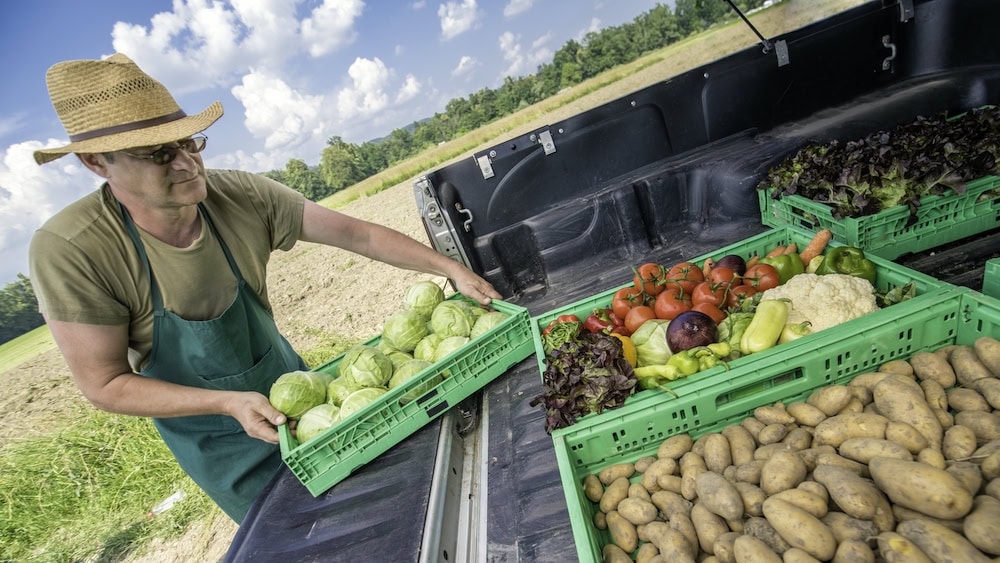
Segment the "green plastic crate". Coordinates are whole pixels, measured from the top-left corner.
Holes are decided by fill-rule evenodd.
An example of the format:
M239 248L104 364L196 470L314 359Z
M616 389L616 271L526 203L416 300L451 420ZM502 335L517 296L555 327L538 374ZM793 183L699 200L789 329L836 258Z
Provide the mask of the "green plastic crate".
M754 408L780 401L789 402L805 399L815 389L831 384L842 384L891 360L904 359L919 351L931 351L948 344L970 344L981 335L1000 337L1000 301L965 288L954 288L917 308L910 308L905 315L868 317L868 322L843 331L830 330L817 333L810 346L779 347L753 370L743 370L728 377L691 386L677 399L664 400L652 405L627 405L600 419L595 419L553 432L553 442L579 560L585 562L601 562L601 546L611 541L608 532L594 527L593 518L597 507L584 495L581 482L584 476L613 463L633 462L642 456L653 455L664 439L676 434L689 432L694 438L739 422L752 414Z
M863 249L868 253L891 259L907 253L919 252L980 233L1000 226L1000 177L990 176L969 183L963 195L930 196L922 199L915 224L907 225L910 214L907 206L896 206L873 215L854 218L835 219L829 206L798 195L784 196L777 200L772 198L770 190L758 190L762 224L774 227L793 226L815 231L825 228L831 231L835 240Z
M987 261L985 265L982 290L982 293L992 297L1000 299L1000 258L995 258Z
M434 364L404 384L390 391L368 406L303 444L299 444L285 424L278 428L283 461L314 496L318 496L446 411L478 390L532 353L530 316L525 308L494 299L492 308L510 315L500 324ZM404 405L399 404L399 398L447 369L451 374L418 398ZM343 354L315 370L336 376ZM376 336L365 343L375 346L381 338Z
M826 330L852 332L867 323L898 315L906 308L923 307L925 302L932 301L935 297L923 295L941 290L950 290L956 286L876 256L870 256L866 254L876 265L877 278L876 287L883 291L912 282L916 283L917 297L884 310L872 313L864 317ZM802 249L812 238L814 234L794 227L785 227L769 230L711 253L695 258L691 261L701 265L708 258L715 260L729 254L736 254L748 259L754 256L762 256L777 246L795 243ZM533 336L536 358L541 374L545 369L544 360L545 356L540 335L540 330L560 315L573 314L583 319L597 308L609 307L615 292L622 288L632 286L630 282L533 318L534 327ZM674 382L669 387L681 393L681 388L695 380L719 376L726 372L723 367L717 367ZM730 368L735 369L766 356L773 351L765 351L730 362ZM656 396L661 391L646 391L629 398L627 402L643 400L650 395ZM794 341L811 346L814 339L820 332ZM841 244L832 240L830 246ZM791 342L781 346L791 346Z

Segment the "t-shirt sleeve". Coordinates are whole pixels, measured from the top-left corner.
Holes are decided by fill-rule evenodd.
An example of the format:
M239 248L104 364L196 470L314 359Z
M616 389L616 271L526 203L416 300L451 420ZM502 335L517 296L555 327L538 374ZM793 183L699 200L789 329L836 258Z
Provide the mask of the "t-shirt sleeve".
M302 194L276 181L262 175L244 172L236 172L261 220L267 225L271 235L271 249L290 250L299 239L303 221L303 214L305 198Z
M29 266L30 278L40 311L47 319L68 322L103 325L115 325L128 324L130 317L127 306L114 297L108 285L92 262L89 256L69 240L44 230L39 230L34 235L29 246Z

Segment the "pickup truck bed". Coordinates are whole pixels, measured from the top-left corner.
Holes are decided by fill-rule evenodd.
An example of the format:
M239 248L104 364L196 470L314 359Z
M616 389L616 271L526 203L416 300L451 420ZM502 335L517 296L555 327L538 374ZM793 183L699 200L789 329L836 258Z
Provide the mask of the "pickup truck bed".
M755 187L769 168L807 143L854 138L941 111L956 113L1000 101L1000 48L986 23L1000 20L1000 3L987 0L874 1L774 39L769 51L756 46L475 154L473 158L426 174L414 187L432 245L484 274L506 298L537 315L623 283L641 262L672 263L703 254L762 231ZM528 403L542 391L536 359L527 358L471 398L316 499L284 469L256 503L233 542L226 560L519 561L574 561L573 539L550 437L544 431L544 412ZM899 263L950 282L979 289L986 259L1000 255L1000 222L997 229L958 243L896 259Z

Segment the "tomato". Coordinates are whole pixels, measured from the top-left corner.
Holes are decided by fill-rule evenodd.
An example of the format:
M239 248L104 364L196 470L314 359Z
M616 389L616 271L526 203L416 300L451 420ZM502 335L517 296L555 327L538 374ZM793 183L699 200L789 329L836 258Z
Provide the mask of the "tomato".
M701 312L709 316L717 324L722 322L728 315L720 309L718 305L706 302L701 302L693 306L691 310Z
M725 267L718 267L718 266L710 270L708 281L710 281L715 284L731 284L737 276L737 272L733 269Z
M646 305L640 305L632 308L625 317L625 327L630 333L634 333L642 324L648 320L657 318L656 317L654 310Z
M723 285L715 285L710 282L706 281L696 285L691 293L691 300L693 305L697 305L703 303L708 303L716 306L720 306L724 303L726 294L726 287Z
M706 280L700 267L693 263L689 262L680 262L671 267L666 273L664 278L665 282L668 286L682 289L684 293L689 295L697 284Z
M739 306L740 302L744 299L751 297L759 291L751 286L741 285L730 286L727 296L726 306L730 308L734 308Z
M644 263L635 272L633 283L636 289L649 295L656 295L664 289L663 282L664 271L661 265L654 263Z
M780 278L778 271L775 267L768 264L759 264L759 263L747 269L743 277L743 284L754 288L761 292L778 286Z
M654 307L655 318L671 320L681 313L690 310L692 305L690 294L682 294L680 289L676 287L672 287L665 290L658 295Z
M623 321L629 310L634 306L643 304L644 296L642 292L634 287L625 287L615 292L612 301L612 308L613 314Z

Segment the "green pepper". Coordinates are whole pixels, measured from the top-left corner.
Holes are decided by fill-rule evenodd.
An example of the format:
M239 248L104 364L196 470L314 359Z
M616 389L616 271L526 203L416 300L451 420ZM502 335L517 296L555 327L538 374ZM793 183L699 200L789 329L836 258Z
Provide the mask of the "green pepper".
M841 246L832 249L826 255L816 271L817 275L836 274L845 274L866 279L874 285L876 280L876 265L870 260L866 259L863 251L859 248L847 246Z
M659 386L659 380L673 381L683 376L679 368L674 365L666 364L662 365L645 366L639 367L634 370L636 376L639 380L641 386L645 389Z
M766 257L759 259L758 263L771 265L777 270L779 278L779 284L784 284L793 276L804 272L805 268L797 253L791 253L770 257Z
M682 351L672 355L668 361L667 365L676 367L684 377L699 372L699 364L698 359L695 355L693 349Z
M777 344L780 335L787 321L789 310L787 299L761 300L750 324L742 335L740 347L742 354L747 355L763 351Z

